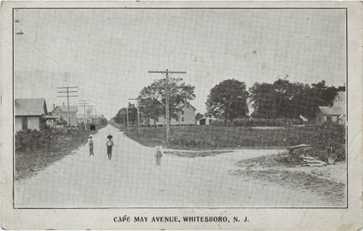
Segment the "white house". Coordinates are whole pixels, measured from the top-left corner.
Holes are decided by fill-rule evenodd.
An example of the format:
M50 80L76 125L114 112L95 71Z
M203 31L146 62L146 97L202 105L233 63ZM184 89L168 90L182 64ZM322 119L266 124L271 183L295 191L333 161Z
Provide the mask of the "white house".
M35 130L40 130L46 126L46 120L45 115L46 117L47 111L46 102L44 98L20 98L15 100L14 106L15 108L15 132L22 130L28 129Z
M317 115L317 122L319 123L323 123L328 121L340 124L345 124L346 113L345 110L345 91L339 91L333 102L333 104L331 107L327 106L319 106L319 112Z
M170 125L192 125L196 124L195 116L196 108L191 105L191 104L188 103L180 106L181 111L179 112L178 113L177 119L173 118L170 121ZM165 123L165 116L160 116L158 120L156 121L155 121L152 119L149 120L149 124L152 125L164 125Z

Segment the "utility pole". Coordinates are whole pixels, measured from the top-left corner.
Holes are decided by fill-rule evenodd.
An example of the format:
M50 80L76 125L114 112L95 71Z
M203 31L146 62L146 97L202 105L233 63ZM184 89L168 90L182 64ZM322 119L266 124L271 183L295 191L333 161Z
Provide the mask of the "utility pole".
M89 119L92 124L93 122L93 117L92 113L94 106L95 105L87 105L87 109L86 113L87 117L86 117L88 122Z
M61 95L59 95L56 97L67 98L67 112L68 126L72 125L71 124L70 117L70 99L68 98L77 97L79 96L74 94L77 93L78 93L78 86L64 86L62 87L57 87L58 91L56 92Z
M140 116L139 107L139 103L137 98L130 98L127 100L135 100L137 104L136 108L137 116L137 135L139 135L140 131L140 124L139 126L140 120Z
M84 128L87 129L86 124L86 106L88 106L88 104L86 100L81 100L79 103L79 105L83 107L83 116Z
M148 73L154 73L165 74L166 87L165 92L166 92L165 95L166 102L165 107L166 127L166 145L168 148L169 142L170 122L170 111L169 106L170 108L169 101L170 96L169 81L169 74L186 74L186 72L184 71L171 71L167 69L164 71L155 71L149 70Z
M95 106L94 109L94 123L97 123L97 110Z

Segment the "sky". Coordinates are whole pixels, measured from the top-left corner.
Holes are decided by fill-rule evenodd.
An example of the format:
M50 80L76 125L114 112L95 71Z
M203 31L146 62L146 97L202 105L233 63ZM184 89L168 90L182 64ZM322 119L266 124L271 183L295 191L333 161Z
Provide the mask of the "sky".
M190 103L203 113L206 111L205 103L211 88L223 80L233 78L245 82L248 88L256 82L272 82L287 75L290 81L309 83L325 80L328 85L344 85L346 76L345 61L345 11L341 9L202 9L70 9L16 9L14 16L14 48L15 98L45 98L49 109L54 104L62 104L66 99L57 97L57 86L79 86L79 97L71 98L71 104L77 104L81 100L85 100L94 105L98 113L103 114L108 118L113 117L121 107L126 106L129 98L137 97L141 89L153 81L165 77L160 74L149 74L147 70L166 70L184 71L188 73L171 77L182 77L185 82L195 86L196 99Z

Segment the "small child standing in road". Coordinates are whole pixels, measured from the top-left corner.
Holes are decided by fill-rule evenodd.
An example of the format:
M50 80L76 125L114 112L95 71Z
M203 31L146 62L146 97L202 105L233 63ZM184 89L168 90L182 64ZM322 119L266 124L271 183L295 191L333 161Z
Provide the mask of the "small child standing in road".
M88 139L89 150L89 154L90 156L94 156L93 145L93 138L91 134Z
M155 155L156 165L158 165L158 167L161 163L161 159L163 155L163 151L161 146L156 146L156 151Z
M113 146L112 135L108 135L107 138L106 144L107 150L107 155L109 160L111 160L112 156L112 148Z

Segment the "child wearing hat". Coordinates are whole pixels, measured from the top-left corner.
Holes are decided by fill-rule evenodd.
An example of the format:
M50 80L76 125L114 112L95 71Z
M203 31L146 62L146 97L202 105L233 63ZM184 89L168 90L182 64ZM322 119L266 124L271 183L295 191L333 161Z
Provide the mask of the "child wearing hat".
M106 144L107 150L107 155L109 160L111 160L112 156L112 148L113 146L112 135L108 135L107 138Z

